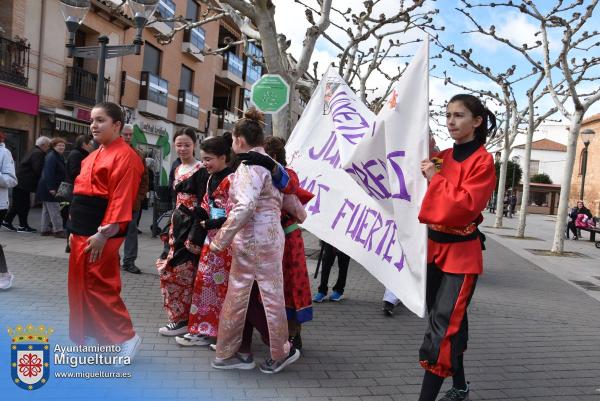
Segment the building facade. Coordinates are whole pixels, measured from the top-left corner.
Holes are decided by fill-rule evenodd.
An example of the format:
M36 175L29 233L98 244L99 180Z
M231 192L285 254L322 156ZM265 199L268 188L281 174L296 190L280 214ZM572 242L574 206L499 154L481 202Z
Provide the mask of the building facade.
M600 112L584 119L580 131L581 132L586 129L592 129L595 133L588 147L587 162L583 200L585 204L591 211L594 216L600 216ZM577 142L576 155L572 174L569 201L571 206L575 206L580 197L581 186L582 182L584 144L580 137Z

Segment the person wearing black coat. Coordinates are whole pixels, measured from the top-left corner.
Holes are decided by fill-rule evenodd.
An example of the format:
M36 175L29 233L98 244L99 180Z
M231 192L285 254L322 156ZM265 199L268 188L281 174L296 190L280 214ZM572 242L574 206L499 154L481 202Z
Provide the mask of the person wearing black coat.
M16 231L26 233L32 233L37 231L28 225L28 216L30 208L30 194L36 192L39 180L41 176L44 165L45 156L50 147L50 138L41 135L36 141L34 148L26 155L17 168L17 173L18 185L12 190L12 201L7 214L2 222L2 226L11 231ZM20 226L15 228L12 224L15 216L19 217Z
M578 232L575 223L579 214L585 214L588 218L592 218L592 213L588 208L584 206L584 202L581 200L579 200L576 206L572 208L569 214L570 219L567 225L566 234L567 239L569 239L569 231L573 232L573 240L578 240Z
M61 182L65 180L66 174L66 170L65 161L62 155L65 149L66 140L57 137L51 140L50 149L45 159L41 178L38 184L36 195L37 199L43 203L41 223L40 231L42 236L48 236L53 235L59 238L66 238L63 226L63 221L61 215L59 202L55 195Z
M66 174L65 181L71 184L74 184L75 178L79 175L81 168L81 163L94 149L91 136L83 134L78 136L75 143L75 148L70 151L66 161ZM69 206L65 206L61 212L64 223L68 220ZM67 243L65 251L66 253L70 253L70 247L67 239ZM66 234L67 238L69 233L68 228ZM65 228L66 224L64 224Z

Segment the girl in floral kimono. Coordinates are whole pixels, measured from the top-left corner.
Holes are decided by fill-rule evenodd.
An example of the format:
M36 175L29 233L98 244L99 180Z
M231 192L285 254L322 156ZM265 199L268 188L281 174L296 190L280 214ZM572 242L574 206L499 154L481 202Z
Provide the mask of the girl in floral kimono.
M166 336L175 336L187 333L188 320L195 276L198 264L198 256L201 250L206 232L202 230L193 230L195 223L206 219L208 215L200 206L206 190L208 174L202 163L194 158L194 150L196 139L195 131L188 127L177 132L174 137L174 141L176 152L182 163L176 169L173 187L176 194L176 202L171 221L168 238L169 250L167 258L157 260L157 266L159 273L161 291L164 299L164 307L170 322L159 329L159 333Z
M247 309L253 282L257 281L268 324L271 356L260 368L263 373L276 373L295 361L300 357L300 351L292 347L288 341L288 331L283 286L282 261L284 246L284 234L280 221L283 194L273 185L270 172L264 167L242 163L231 177L229 197L231 208L224 224L210 243L210 249L214 252L220 252L231 244L233 257L229 280L229 286L220 317L216 349L216 357L211 366L220 369L253 369L255 365L251 354L242 354L238 353L241 342ZM236 123L233 133L233 149L237 154L251 151L265 155L263 146L262 114L251 108L246 112L244 117Z
M227 290L228 279L231 263L231 248L227 247L219 252L211 252L208 245L226 219L226 208L229 196L230 181L228 177L234 171L228 166L231 150L231 142L223 137L211 137L202 142L200 146L202 161L209 175L207 189L201 204L202 208L208 213L209 219L200 223L208 232L201 254L198 269L195 280L188 323L188 333L182 336L176 336L176 342L182 346L205 345L214 343L217 333L220 313Z

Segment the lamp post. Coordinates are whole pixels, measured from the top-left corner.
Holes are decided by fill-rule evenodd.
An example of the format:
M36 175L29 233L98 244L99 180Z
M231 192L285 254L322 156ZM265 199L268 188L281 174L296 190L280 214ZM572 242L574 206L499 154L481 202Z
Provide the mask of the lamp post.
M104 81L105 65L106 59L134 54L139 55L144 42L142 39L142 32L149 19L155 12L159 0L128 0L129 7L133 15L133 18L136 29L136 36L132 44L126 45L108 45L109 39L106 35L102 35L98 37L99 46L75 47L75 35L90 7L90 0L60 0L60 6L69 34L69 39L66 45L69 58L78 57L98 60L98 68L97 72L98 76L96 84L95 99L96 104L102 102L104 98Z
M591 129L584 129L580 134L584 147L582 154L581 167L581 176L582 174L581 183L580 194L579 199L583 200L584 196L585 179L586 175L588 154L588 147L595 134L595 131Z
M516 165L518 165L520 159L519 156L515 156L510 160L513 162L513 166L512 179L511 189L514 195L515 176L516 170Z

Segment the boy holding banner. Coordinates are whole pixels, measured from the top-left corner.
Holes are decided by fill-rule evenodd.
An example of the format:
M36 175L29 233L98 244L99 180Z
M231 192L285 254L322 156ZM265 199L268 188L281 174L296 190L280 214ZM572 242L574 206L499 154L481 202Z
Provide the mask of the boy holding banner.
M420 363L426 370L423 381L419 401L435 401L445 377L453 376L453 386L440 401L455 401L468 400L469 388L465 378L463 362L463 354L467 347L468 329L466 310L473 294L478 275L482 273L482 253L484 237L477 227L482 221L481 212L485 207L495 187L495 173L493 157L483 148L489 131L495 128L495 116L473 95L460 94L453 97L448 104L446 116L449 133L455 141L454 147L440 152L431 160L422 160L421 169L429 184L419 215L419 220L428 225L427 284L426 299L428 311L428 325L420 351Z

